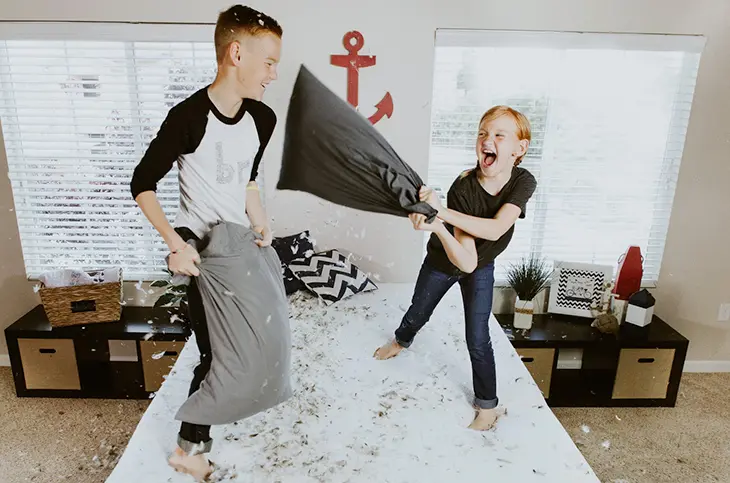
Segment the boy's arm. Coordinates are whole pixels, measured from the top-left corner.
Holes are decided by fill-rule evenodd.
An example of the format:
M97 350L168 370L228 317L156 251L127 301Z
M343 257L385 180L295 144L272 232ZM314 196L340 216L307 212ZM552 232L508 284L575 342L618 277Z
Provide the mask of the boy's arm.
M276 125L277 119L273 110L261 102L249 102L249 108L254 114L254 120L259 131L260 135L260 145L257 153L254 159L249 181L246 187L246 212L252 225L252 229L263 236L263 240L257 240L256 243L260 246L267 246L271 244L273 237L270 225L270 221L266 213L256 180L258 176L260 164L267 146L272 136Z
M267 246L271 244L273 238L268 217L262 202L258 186L255 181L250 181L246 187L246 211L252 226L253 230L259 233L263 236L263 240L255 240L259 246Z
M168 173L184 149L181 143L184 138L179 117L178 109L174 108L169 112L139 163L135 169L130 184L130 189L133 197L150 223L155 227L172 252L184 248L186 244L176 232L169 222L156 195L158 182Z
M160 234L167 245L171 252L175 252L186 247L186 243L178 234L169 222L154 191L149 190L141 193L135 199L141 210L149 221Z
M196 276L200 273L194 263L200 263L200 258L196 250L185 242L178 234L168 220L156 195L157 184L170 170L184 149L181 144L184 137L177 109L173 107L160 127L156 136L151 142L147 150L134 171L130 185L131 193L144 215L161 236L171 252L169 267L174 273L181 273L192 276Z

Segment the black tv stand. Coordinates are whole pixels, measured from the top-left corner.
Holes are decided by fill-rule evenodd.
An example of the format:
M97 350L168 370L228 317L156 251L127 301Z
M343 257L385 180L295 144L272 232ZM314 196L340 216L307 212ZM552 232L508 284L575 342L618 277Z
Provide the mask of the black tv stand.
M554 314L535 314L531 330L524 331L513 328L513 314L500 314L495 316L543 393L547 403L552 407L624 407L628 406L647 407L671 407L675 405L689 341L655 314L651 323L646 328L623 323L617 335L602 333L591 326L592 319ZM558 368L558 356L562 349L582 349L583 353L579 368Z

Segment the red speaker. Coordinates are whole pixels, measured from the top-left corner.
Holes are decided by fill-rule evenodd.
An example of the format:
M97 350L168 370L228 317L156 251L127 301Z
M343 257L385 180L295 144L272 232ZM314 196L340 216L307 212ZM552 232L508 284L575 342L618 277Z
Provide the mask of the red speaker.
M619 260L618 270L616 276L616 281L613 292L619 300L627 300L631 295L640 290L641 282L643 275L643 257L638 246L630 246Z

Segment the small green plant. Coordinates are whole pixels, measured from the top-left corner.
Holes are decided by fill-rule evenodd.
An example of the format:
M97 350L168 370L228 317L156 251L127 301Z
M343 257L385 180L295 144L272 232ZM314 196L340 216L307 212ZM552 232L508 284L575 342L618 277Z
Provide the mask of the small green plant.
M160 279L153 281L149 287L158 288L166 287L166 290L162 294L155 302L154 307L166 307L178 305L181 303L186 302L187 285L174 285L171 283L171 279L167 280ZM172 272L166 269L165 271L172 277Z
M515 291L520 300L525 301L530 301L534 299L540 291L544 289L548 284L552 272L544 260L531 254L529 258L524 257L516 264L512 263L507 272L507 279L509 284Z

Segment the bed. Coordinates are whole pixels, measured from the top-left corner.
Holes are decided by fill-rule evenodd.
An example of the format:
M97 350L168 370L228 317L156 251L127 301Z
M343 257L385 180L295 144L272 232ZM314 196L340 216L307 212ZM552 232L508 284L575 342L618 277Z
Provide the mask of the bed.
M392 360L378 361L371 356L376 348L390 338L410 300L413 284L380 284L378 290L362 293L329 306L302 291L290 297L292 337L292 380L296 395L282 405L244 421L212 428L213 450L209 457L217 467L210 481L231 482L413 482L474 481L525 482L599 482L595 474L547 405L531 377L492 315L490 327L496 358L500 404L508 409L492 431L478 432L466 429L473 417L470 363L464 338L462 305L458 286L448 293L411 348ZM165 463L174 446L179 424L172 416L185 399L198 353L192 337L139 423L107 483L152 482L191 482L192 478L175 472Z

